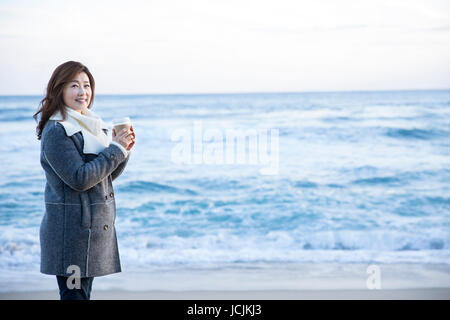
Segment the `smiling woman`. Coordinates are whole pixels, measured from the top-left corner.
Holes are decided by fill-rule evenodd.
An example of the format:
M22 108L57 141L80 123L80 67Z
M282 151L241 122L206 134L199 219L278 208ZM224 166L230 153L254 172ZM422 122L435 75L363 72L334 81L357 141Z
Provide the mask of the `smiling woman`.
M75 299L90 299L93 277L115 273L121 271L115 227L116 207L112 181L122 173L129 159L129 153L134 144L135 135L132 127L113 134L113 142L109 141L106 127L100 117L90 110L94 96L94 79L86 66L78 62L69 61L56 68L47 86L47 94L41 102L41 107L34 117L41 115L37 128L38 139L41 140L41 154L40 161L46 176L45 199L45 214L42 220L40 230L41 260L41 272L45 274L56 275L62 300ZM71 283L75 277L75 286Z
M85 114L88 107L90 105L92 93L89 76L84 72L79 72L75 77L68 85L66 85L63 91L63 98L67 106L76 111Z
M37 120L37 115L41 115L37 128L38 139L41 139L43 129L49 119L57 110L61 115L63 119L67 119L67 110L66 106L78 112L85 111L90 108L94 100L95 84L95 80L87 67L78 62L73 61L69 61L57 67L53 73L48 83L46 95L40 103L41 107L33 117Z

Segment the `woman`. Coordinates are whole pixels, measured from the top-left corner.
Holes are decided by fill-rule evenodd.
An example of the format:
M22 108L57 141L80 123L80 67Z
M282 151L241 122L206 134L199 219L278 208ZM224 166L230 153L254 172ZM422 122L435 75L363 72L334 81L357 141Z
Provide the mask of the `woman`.
M70 61L57 67L49 80L45 98L41 101L39 109L34 118L40 117L37 127L37 135L41 143L41 152L40 161L46 175L45 202L46 211L40 227L41 261L41 272L45 274L56 275L61 299L89 299L94 277L120 272L121 270L116 236L114 224L116 215L116 211L112 181L122 173L129 159L129 153L135 142L135 135L132 127L121 132L113 131L111 143L108 138L106 127L100 117L90 110L94 97L95 82L87 67L78 62Z

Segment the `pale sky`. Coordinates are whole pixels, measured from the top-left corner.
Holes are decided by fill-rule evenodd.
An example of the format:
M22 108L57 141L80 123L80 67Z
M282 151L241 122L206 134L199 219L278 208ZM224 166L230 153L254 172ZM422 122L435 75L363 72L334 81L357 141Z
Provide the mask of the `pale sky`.
M88 0L66 1L10 1L0 0L0 94L43 94L52 72L60 64L69 60L79 61L87 65L93 74L97 85L96 94L253 92L431 89L450 89L450 1L446 0L354 0L307 1L291 0L210 0L106 1Z

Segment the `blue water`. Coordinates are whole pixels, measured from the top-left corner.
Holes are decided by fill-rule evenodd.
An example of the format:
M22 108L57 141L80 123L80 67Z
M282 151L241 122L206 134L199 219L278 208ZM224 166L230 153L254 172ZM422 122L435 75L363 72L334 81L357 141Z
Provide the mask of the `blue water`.
M128 116L133 120L137 141L127 169L115 182L117 209L116 225L122 264L125 269L143 269L158 266L220 265L248 262L422 263L450 263L450 91L398 91L380 92L249 94L95 96L94 109L107 122L116 117ZM39 161L39 143L35 136L35 123L31 116L36 110L41 97L37 96L0 97L0 143L2 179L0 183L0 270L39 270L39 228L44 208L43 195L45 180ZM213 129L225 135L226 130L277 129L279 145L276 174L262 174L263 163L208 164L204 162L179 164L175 162L172 153L177 143L171 138L178 129L191 134L192 150L199 141L194 132L195 125L201 123L203 133ZM203 147L214 145L203 136Z

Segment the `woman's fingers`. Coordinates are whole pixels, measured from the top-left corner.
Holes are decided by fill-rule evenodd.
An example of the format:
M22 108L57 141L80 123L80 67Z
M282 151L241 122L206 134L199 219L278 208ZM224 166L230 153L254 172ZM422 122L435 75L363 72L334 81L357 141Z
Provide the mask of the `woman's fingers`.
M133 138L134 138L134 133L130 132L132 133L128 133L124 136L127 140L130 136Z
M135 143L134 139L128 146L126 149L127 151L131 150L132 146L133 147Z
M121 138L125 136L130 133L128 129L124 128L126 129L121 130L119 136L119 138Z
M113 137L115 142L116 141L126 148L128 150L130 150L133 146L135 142L134 140L135 138L135 134L131 126L129 129L125 128Z
M134 137L134 133L132 132L125 132L125 133L122 137L122 138L127 145L133 142Z

